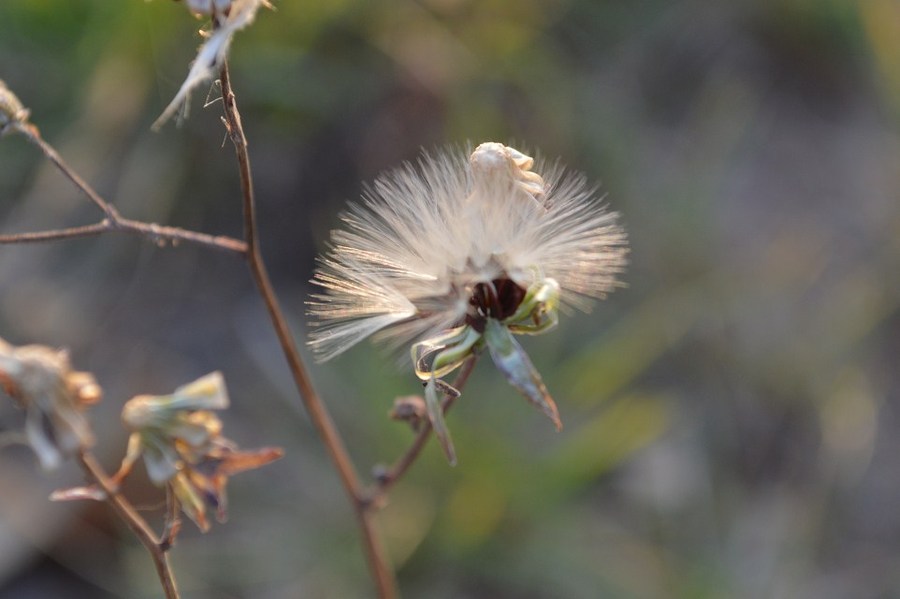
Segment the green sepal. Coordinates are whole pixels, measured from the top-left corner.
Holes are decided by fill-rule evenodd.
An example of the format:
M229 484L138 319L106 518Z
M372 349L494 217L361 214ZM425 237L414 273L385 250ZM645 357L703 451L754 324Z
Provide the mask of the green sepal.
M439 383L433 375L427 382L425 386L425 402L428 415L433 430L451 466L455 466L457 462L455 451L450 435L443 416L442 400L444 395L444 387L448 386L442 381Z
M532 403L541 409L544 413L556 425L557 430L561 430L562 426L556 405L544 384L539 374L523 349L514 338L511 332L501 323L494 319L488 319L486 325L483 337L493 360L498 369L503 373L509 383L517 389Z
M414 344L411 349L412 358L417 377L421 380L427 381L433 377L438 378L448 374L460 366L471 356L476 345L481 340L481 334L468 326L463 326L451 330L444 334Z

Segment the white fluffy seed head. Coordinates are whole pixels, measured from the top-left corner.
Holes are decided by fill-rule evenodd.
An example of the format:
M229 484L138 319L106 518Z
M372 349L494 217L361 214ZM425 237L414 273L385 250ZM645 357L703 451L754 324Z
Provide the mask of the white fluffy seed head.
M453 149L426 155L414 166L409 164L379 177L363 196L363 202L351 205L342 217L345 227L332 233L330 248L311 281L323 289L309 303L309 312L315 319L310 344L320 360L329 360L375 332L398 344L430 336L463 323L475 285L509 277L523 288L549 277L559 283L561 302L587 311L591 298L601 298L618 285L617 276L625 267L628 241L615 213L607 211L583 176L553 165L545 171L542 161L535 162L528 156L501 143L480 144L471 155Z

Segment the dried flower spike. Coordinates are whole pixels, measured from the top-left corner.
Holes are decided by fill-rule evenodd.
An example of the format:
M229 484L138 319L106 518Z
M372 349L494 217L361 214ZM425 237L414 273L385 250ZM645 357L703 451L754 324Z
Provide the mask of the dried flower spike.
M158 486L170 486L181 509L204 532L210 528L206 515L207 508L214 510L220 523L226 519L227 511L226 485L229 477L237 473L262 466L283 456L278 448L265 448L253 451L239 451L232 442L221 436L222 423L211 411L228 408L228 397L221 373L215 372L177 389L170 395L158 396L140 395L126 402L122 414L123 423L131 432L126 456L115 478L120 481L127 475L138 458L143 455L149 478Z
M94 404L100 400L102 393L91 373L72 371L67 352L38 345L15 347L0 339L0 382L6 392L26 411L25 431L27 440L45 469L56 468L64 457L72 455L93 445L95 438L83 413L86 406Z
M398 345L412 341L412 357L417 376L426 382L426 405L434 430L445 433L439 395L453 388L439 380L485 347L506 379L560 427L558 411L540 376L513 335L542 333L555 327L560 304L589 310L591 298L600 298L620 284L616 280L626 264L627 241L616 214L605 210L583 176L570 174L556 164L548 168L523 153L498 143L483 143L468 156L453 150L422 158L417 168L409 165L380 177L359 204L354 204L342 217L346 228L333 232L330 250L321 262L312 282L324 290L309 303L309 312L317 321L309 343L321 361L333 358L373 333ZM452 446L447 435L442 444L452 462Z

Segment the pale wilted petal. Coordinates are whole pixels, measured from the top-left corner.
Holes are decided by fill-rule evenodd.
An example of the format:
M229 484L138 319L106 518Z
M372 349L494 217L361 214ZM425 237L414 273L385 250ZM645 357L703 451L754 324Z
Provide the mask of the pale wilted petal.
M185 473L181 472L176 475L171 479L170 484L176 499L183 513L187 515L197 526L203 533L208 532L210 525L206 515L206 504L198 491L191 483L189 478Z
M229 405L229 400L223 376L218 370L179 388L173 392L168 408L173 409L206 410L218 410L227 409Z
M149 477L154 484L161 486L171 479L179 470L182 460L173 442L165 438L142 434L143 445L142 450L145 465Z
M43 468L50 470L56 469L60 465L63 455L72 449L70 442L60 445L55 436L48 434L48 419L45 413L38 409L31 409L26 414L25 432L29 444L39 459Z
M143 395L137 396L128 401L123 408L122 417L124 424L131 430L156 430L169 434L172 426L189 423L185 419L187 412L202 410L216 410L225 409L230 405L223 377L220 372L213 372L193 382L178 388L172 394L159 396ZM201 422L194 423L205 429L213 425L211 421L207 423Z

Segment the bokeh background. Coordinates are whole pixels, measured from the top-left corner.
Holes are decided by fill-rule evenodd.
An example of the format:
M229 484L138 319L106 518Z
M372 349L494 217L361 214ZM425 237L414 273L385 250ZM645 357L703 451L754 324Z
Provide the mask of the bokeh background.
M679 598L716 597L879 598L900 596L900 201L900 4L893 0L637 1L609 0L281 0L234 40L230 61L255 168L264 253L297 337L305 336L304 302L315 258L344 205L381 171L448 143L513 140L588 174L623 218L633 246L627 284L589 314L564 317L557 332L524 341L559 404L566 428L559 434L484 362L449 418L461 464L451 469L432 445L379 516L406 598ZM213 369L223 370L233 399L225 433L243 446L283 445L287 458L231 481L231 521L203 536L187 524L172 556L186 599L372 596L351 510L299 403L282 356L243 262L232 256L188 246L161 248L137 237L107 237L0 249L0 336L11 342L69 347L76 368L93 371L105 389L105 401L93 411L101 438L97 453L112 470L126 443L117 418L123 401L138 393L164 393ZM233 151L225 142L218 104L203 109L206 87L194 94L189 121L153 134L148 127L177 90L199 43L200 22L171 1L3 0L0 4L0 75L32 110L33 120L74 167L128 217L240 236L240 203ZM0 598L140 598L160 595L150 561L105 505L47 503L51 489L82 482L74 467L42 474L27 449L6 445L0 452ZM402 451L411 432L385 418L395 396L417 392L416 382L389 354L367 343L313 372L362 473ZM0 230L9 233L96 222L100 215L24 139L9 135L0 140ZM161 497L139 474L127 490L152 515ZM3 431L20 428L22 417L7 401L0 410Z

